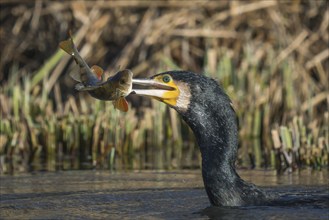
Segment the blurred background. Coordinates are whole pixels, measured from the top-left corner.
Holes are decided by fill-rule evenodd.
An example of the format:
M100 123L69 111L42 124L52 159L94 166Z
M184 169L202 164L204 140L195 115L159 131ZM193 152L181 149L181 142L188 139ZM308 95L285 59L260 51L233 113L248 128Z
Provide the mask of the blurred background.
M77 47L90 66L96 64L105 69L108 76L124 68L132 69L135 77L148 77L160 72L170 70L189 70L215 78L225 89L233 101L239 118L240 142L237 166L241 168L260 168L275 169L281 172L298 170L306 168L319 169L328 168L329 144L329 72L329 9L327 0L261 0L239 1L220 0L216 1L198 0L180 1L170 0L76 1L0 0L0 23L0 85L1 119L0 126L0 173L81 169L194 169L200 167L200 154L192 132L174 111L162 103L146 98L129 96L130 109L126 114L114 109L111 102L98 101L86 94L75 91L74 82L69 75L76 65L71 57L58 49L59 42L68 38L68 30L72 31Z

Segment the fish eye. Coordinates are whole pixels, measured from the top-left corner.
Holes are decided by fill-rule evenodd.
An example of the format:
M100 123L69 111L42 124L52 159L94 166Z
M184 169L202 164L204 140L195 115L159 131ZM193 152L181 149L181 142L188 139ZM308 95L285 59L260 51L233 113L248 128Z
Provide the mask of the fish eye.
M123 79L122 79L118 82L121 84L125 84L125 80Z
M162 81L165 83L169 83L171 81L171 77L169 75L165 75L164 77L163 75Z

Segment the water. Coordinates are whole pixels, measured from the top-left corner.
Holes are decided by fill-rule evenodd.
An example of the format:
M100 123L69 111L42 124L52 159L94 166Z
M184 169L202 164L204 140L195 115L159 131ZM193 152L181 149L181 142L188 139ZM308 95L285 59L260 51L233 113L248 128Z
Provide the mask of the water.
M209 207L208 199L203 188L203 184L199 170L193 171L181 171L172 172L149 171L129 172L85 171L40 172L15 176L0 176L1 186L0 215L1 219L210 219L299 219L329 219L329 206L328 171L314 172L307 170L300 173L288 174L279 176L273 171L239 171L242 177L270 191L281 195L280 202L272 206L230 207Z

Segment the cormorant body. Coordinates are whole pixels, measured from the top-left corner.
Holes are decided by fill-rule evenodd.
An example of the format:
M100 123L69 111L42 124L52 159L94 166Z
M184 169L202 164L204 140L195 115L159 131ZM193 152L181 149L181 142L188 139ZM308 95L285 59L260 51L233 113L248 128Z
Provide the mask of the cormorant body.
M237 155L238 145L238 130L237 117L229 98L216 81L203 75L190 72L181 71L169 72L174 80L188 83L191 92L191 97L189 106L186 111L177 110L184 120L194 132L202 157L202 174L205 187L207 194L212 205L219 206L230 206L251 205L264 203L267 197L265 192L259 189L255 185L246 182L239 177L235 170L235 163Z
M169 105L178 112L193 131L202 155L202 173L205 189L212 205L217 206L235 206L264 204L269 197L265 192L254 185L246 182L240 178L235 169L235 162L237 157L238 143L238 130L237 117L229 98L224 91L216 81L203 75L184 71L171 71L154 75L151 80L155 79L162 85L169 80L159 80L163 76L169 75L172 79L173 83L179 91L176 102L172 102L167 99L163 99L159 96L154 97L162 101L167 103L177 103ZM136 94L143 94L143 92L136 92Z

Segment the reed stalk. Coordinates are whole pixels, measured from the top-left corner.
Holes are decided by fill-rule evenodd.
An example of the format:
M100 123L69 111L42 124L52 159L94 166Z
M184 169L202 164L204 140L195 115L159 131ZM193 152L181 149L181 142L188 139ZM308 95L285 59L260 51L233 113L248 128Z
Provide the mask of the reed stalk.
M131 97L132 104L127 114L117 112L110 102L94 100L88 94L74 92L74 83L67 74L74 63L68 55L58 49L58 42L67 37L67 27L71 27L79 49L88 64L98 64L106 69L106 77L118 67L132 69L135 77L147 77L162 71L183 69L207 75L218 81L231 98L238 116L241 140L238 165L260 167L265 166L285 170L293 170L307 166L320 169L328 166L329 151L328 76L328 23L327 0L290 3L277 1L241 1L233 4L229 2L209 1L203 5L177 1L171 2L155 1L151 5L135 0L108 4L98 0L94 2L64 3L48 2L42 5L40 15L34 15L35 2L2 4L0 11L4 19L1 26L0 93L0 173L15 170L30 170L29 166L52 170L61 169L105 168L114 169L139 169L152 168L167 169L200 167L200 155L192 132L173 110L169 110L163 103L151 102Z

